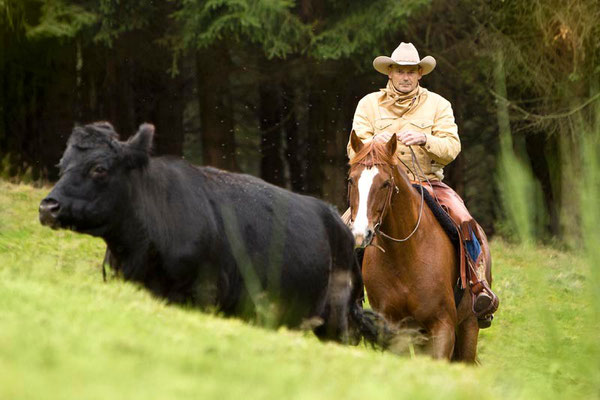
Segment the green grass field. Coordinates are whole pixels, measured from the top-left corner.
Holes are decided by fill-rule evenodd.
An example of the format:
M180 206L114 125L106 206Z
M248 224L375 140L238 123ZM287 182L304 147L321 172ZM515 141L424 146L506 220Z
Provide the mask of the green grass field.
M282 399L375 399L379 398L412 399L598 398L600 394L600 358L596 309L590 300L590 272L583 255L539 247L527 250L495 239L493 246L495 285L502 304L491 329L480 332L479 367L435 361L421 355L413 359L375 351L363 346L350 347L320 342L309 332L266 330L235 319L228 319L168 304L134 285L114 279L103 283L100 268L104 248L103 241L65 231L53 231L38 224L37 206L48 190L0 182L0 399Z

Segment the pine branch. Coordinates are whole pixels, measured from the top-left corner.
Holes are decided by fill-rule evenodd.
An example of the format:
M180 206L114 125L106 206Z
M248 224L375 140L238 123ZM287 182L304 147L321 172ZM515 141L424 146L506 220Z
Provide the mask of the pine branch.
M600 92L593 96L589 98L581 104L567 111L558 113L544 115L532 113L519 106L513 102L495 92L493 89L489 89L489 92L497 99L506 102L509 107L514 110L524 115L524 119L535 120L538 122L543 122L548 120L565 118L570 116L576 113L600 98Z

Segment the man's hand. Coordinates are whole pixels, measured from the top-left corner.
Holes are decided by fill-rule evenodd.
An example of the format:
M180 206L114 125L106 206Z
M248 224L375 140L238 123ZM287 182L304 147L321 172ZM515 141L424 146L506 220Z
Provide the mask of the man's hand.
M407 131L403 131L397 134L398 140L403 144L407 146L414 145L422 145L426 143L427 139L426 135L423 133L409 130Z

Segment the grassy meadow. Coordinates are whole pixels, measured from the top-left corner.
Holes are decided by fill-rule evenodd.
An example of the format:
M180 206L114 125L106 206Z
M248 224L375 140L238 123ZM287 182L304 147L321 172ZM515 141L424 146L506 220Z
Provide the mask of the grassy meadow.
M38 224L37 206L48 190L0 182L0 399L215 399L432 399L547 399L600 398L600 362L597 311L591 300L591 271L584 255L545 247L524 247L493 240L495 288L502 303L491 328L480 332L479 367L383 353L362 346L350 347L320 342L309 332L267 330L236 319L228 319L165 303L132 284L113 279L103 283L100 266L104 251L103 241L65 231L53 231Z

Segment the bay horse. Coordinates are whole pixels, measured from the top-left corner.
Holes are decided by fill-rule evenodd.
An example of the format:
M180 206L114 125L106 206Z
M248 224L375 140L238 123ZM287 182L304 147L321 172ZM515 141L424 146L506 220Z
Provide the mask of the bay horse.
M369 301L374 310L380 313L391 322L397 323L410 320L425 332L434 358L475 362L479 329L476 317L472 311L472 298L467 288L460 295L459 305L455 303L454 287L459 277L459 271L457 251L431 210L423 201L423 194L416 190L403 169L398 166L396 133L387 142L376 135L369 144L364 144L353 131L351 135L351 146L356 154L350 161L348 190L351 213L350 221L357 247L364 247L364 257L362 267L363 279Z

